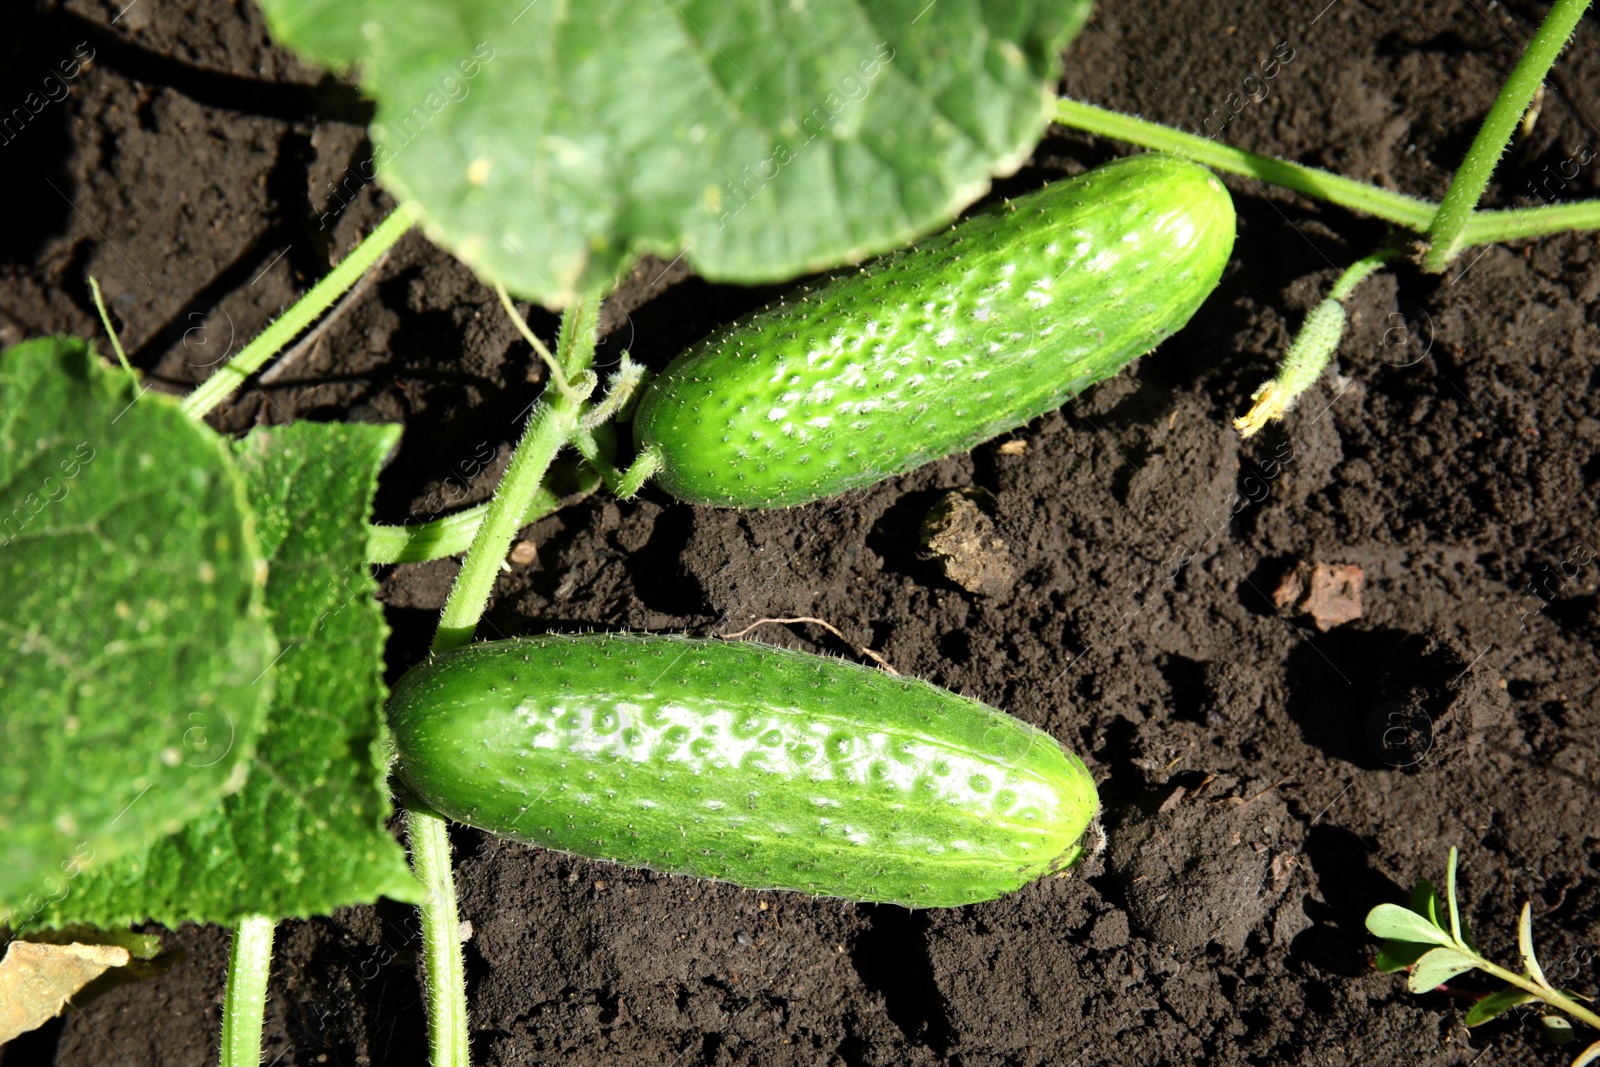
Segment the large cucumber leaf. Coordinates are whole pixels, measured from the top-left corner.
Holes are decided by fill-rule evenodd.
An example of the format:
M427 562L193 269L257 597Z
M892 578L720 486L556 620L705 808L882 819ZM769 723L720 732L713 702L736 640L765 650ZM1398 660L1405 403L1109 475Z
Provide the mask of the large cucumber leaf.
M0 918L20 927L74 891L88 873L185 823L241 784L267 705L275 647L263 607L264 565L240 478L225 442L162 395L142 391L130 375L110 368L80 339L50 338L24 343L0 355L0 668Z
M780 280L889 249L946 221L1025 159L1046 125L1061 50L1088 18L1088 0L603 0L260 0L276 36L314 63L357 67L364 89L377 100L373 161L383 184L423 208L428 234L487 277L530 299L557 304L613 279L640 251L686 258L708 278L745 282Z
M185 920L233 924L246 915L305 916L383 896L416 902L420 892L400 849L383 825L390 812L383 719L382 649L388 632L365 559L367 522L379 468L400 434L397 426L298 424L253 432L234 446L271 568L266 591L273 626L283 647L271 711L243 788L213 809L150 848L82 878L67 898L40 916L40 925L92 924L106 927L150 918L172 927Z

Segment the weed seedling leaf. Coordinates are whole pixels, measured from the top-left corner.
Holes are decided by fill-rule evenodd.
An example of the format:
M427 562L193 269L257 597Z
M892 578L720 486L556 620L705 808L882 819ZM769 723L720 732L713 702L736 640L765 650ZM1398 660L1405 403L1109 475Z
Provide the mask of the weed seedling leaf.
M1434 946L1427 944L1386 939L1381 944L1374 963L1377 970L1386 974L1410 967L1427 952L1432 950Z
M1542 1015L1539 1019L1542 1030L1542 1039L1546 1044L1558 1046L1571 1043L1575 1038L1571 1024L1565 1017L1553 1015Z
M1422 955L1414 965L1408 978L1408 985L1412 992L1420 993L1430 991L1457 975L1473 969L1477 964L1472 958L1453 948L1435 948Z
M1464 917L1460 915L1456 894L1457 849L1451 846L1446 879L1450 929L1446 932L1438 923L1437 897L1427 880L1419 881L1412 895L1412 912L1387 903L1377 906L1367 916L1367 929L1384 939L1375 963L1380 971L1394 971L1409 967L1408 986L1416 994L1435 989L1458 974L1477 969L1508 983L1506 987L1478 999L1465 1014L1466 1025L1475 1026L1492 1019L1514 1007L1536 1001L1599 1029L1600 1017L1578 1002L1585 999L1550 986L1536 957L1532 939L1531 902L1523 904L1518 925L1518 948L1526 970L1519 975L1479 955ZM1540 1015L1545 1042L1564 1043L1573 1039L1572 1027L1566 1016ZM1581 1052L1571 1067L1582 1067L1600 1057L1600 1042Z
M263 606L264 565L240 477L221 437L185 416L170 398L142 390L127 373L109 368L83 340L57 337L27 342L0 354L0 701L0 837L7 847L0 868L0 914L19 927L73 893L85 875L199 815L240 784L267 707L275 647Z
M1425 878L1419 880L1412 890L1410 905L1411 910L1424 917L1437 927L1444 929L1439 917L1439 900L1436 889L1432 882Z
M1395 941L1427 944L1448 947L1452 945L1449 934L1423 916L1407 908L1392 904L1379 904L1366 917L1366 928L1377 937Z
M1519 918L1518 935L1519 951L1528 974L1541 986L1549 986L1548 982L1537 959L1532 939L1531 914L1531 902L1524 902Z
M1455 846L1451 846L1448 856L1447 871L1447 896L1450 924L1449 929L1452 939L1458 943L1462 943L1462 929L1456 893L1456 876L1458 860L1458 851ZM1434 920L1437 925L1436 914Z
M383 727L382 650L388 631L365 563L367 523L378 470L398 436L398 427L299 423L254 432L234 446L271 566L266 592L273 625L283 647L269 725L261 737L244 787L216 808L151 848L89 878L47 916L52 924L71 921L110 925L150 918L172 927L187 919L235 925L244 915L305 916L383 896L415 902L420 894L399 846L383 827L390 812Z
M557 304L611 281L641 252L684 257L705 277L738 282L779 281L890 249L948 220L1026 158L1047 124L1062 49L1088 18L1088 0L1043 4L1022 0L930 4L925 0L833 0L811 4L737 0L608 0L573 4L440 0L262 0L272 32L311 63L355 67L378 108L371 129L378 180L425 211L425 232L484 275L522 297ZM374 173L364 162L341 186L359 186Z
M1478 1000L1466 1013L1464 1021L1469 1028L1491 1020L1513 1008L1537 999L1532 994L1512 986L1508 986Z

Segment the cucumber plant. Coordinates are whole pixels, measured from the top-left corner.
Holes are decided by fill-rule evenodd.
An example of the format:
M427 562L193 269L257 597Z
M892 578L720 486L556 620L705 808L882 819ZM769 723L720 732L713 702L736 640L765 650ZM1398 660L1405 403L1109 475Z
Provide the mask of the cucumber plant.
M412 727L411 689L501 648L445 654L470 640L516 528L560 503L543 483L551 458L570 443L614 490L627 495L658 466L662 484L695 499L749 506L799 502L907 468L1038 413L1183 321L1232 241L1231 223L1181 268L1120 257L1110 274L1140 293L1150 279L1180 289L1134 332L1113 326L1104 352L1074 355L1012 395L996 385L1001 414L963 407L955 431L878 421L889 450L843 457L836 471L789 497L739 463L752 488L694 479L695 450L720 447L717 433L678 424L671 396L702 387L683 368L713 358L709 340L656 386L641 418L642 463L617 471L605 428L640 385L641 370L626 361L603 393L592 368L597 306L614 277L641 251L684 252L706 277L769 281L837 267L898 246L949 220L996 174L1016 167L1050 119L1220 169L1241 172L1388 219L1425 235L1434 269L1474 244L1600 225L1596 203L1514 212L1472 211L1509 129L1585 7L1583 0L1558 0L1481 131L1443 206L1048 96L1062 47L1088 16L1086 3L959 6L880 0L808 7L830 33L790 32L809 5L685 4L530 5L513 17L492 0L327 3L323 0L273 0L265 6L275 31L311 61L359 69L378 106L373 130L383 181L403 202L346 260L182 404L198 421L315 319L416 222L506 292L566 308L554 353L521 324L553 383L536 405L492 502L409 534L365 525L373 478L392 437L359 429L254 434L228 451L206 436L188 443L211 458L180 464L164 483L141 458L159 451L145 435L167 408L124 420L75 347L51 356L70 396L33 405L54 420L29 440L64 440L86 415L123 429L129 495L245 482L249 492L209 518L232 531L209 554L173 552L136 529L124 555L150 562L139 602L172 608L163 576L200 561L198 602L233 616L174 647L172 661L232 678L278 642L284 655L261 672L262 688L229 759L201 791L121 825L123 859L91 871L82 848L37 858L60 867L68 891L0 898L12 926L191 918L236 926L225 1016L225 1063L255 1065L273 921L382 895L422 901L433 1061L467 1064L464 982L445 820L419 807L408 816L415 880L406 876L383 829L381 623L360 561L428 558L467 549L433 647L441 657L405 684L396 723ZM931 411L966 384L1001 380L1004 352L1046 353L1060 317L1033 307L1023 295L1001 322L951 322L988 362L954 367ZM176 760L211 767L210 730L150 715L156 728L133 737L135 782L153 781ZM28 608L27 645L12 640L0 680L9 693L41 636L83 636L71 613L41 610L21 566L6 572L8 601ZM953 230L942 263L893 252L885 268L972 300ZM1070 856L1076 822L1093 804L1092 785L1055 766L1065 814L1043 870ZM948 879L904 874L893 890L794 877L797 887L926 904ZM109 735L82 736L70 715L47 747L17 751L69 781L74 760ZM1160 171L1193 190L1187 206L1215 226L1223 216L1214 184L1186 165L1145 160L1117 172ZM81 810L95 814L95 841L111 841L100 797L23 830L51 848L72 843ZM319 851L362 860L362 877L344 884L294 848L292 825L328 834ZM856 304L860 337L877 318L868 271L839 277L834 316ZM1328 308L1294 368L1296 382L1314 379L1339 314ZM12 510L46 527L69 516L48 485ZM788 83L741 81L715 57L754 55L760 69L798 72ZM1049 268L1023 245L997 254L1000 271L970 276L981 288L1010 265L1046 276ZM1166 195L1150 185L1119 222L1135 233ZM445 769L448 746L409 760L404 774ZM482 820L491 799L476 793L459 807L422 784L464 818ZM1086 303L1114 293L1075 276L1060 283ZM220 633L254 651L230 665L217 662ZM1082 208L1106 241L1114 220L1086 200ZM133 686L110 684L76 697L120 700ZM266 559L280 563L263 592L248 585ZM150 616L118 603L110 610L131 628ZM547 45L559 37L584 61L569 65ZM1009 219L1004 208L973 221L999 232ZM1038 740L1028 758L1073 759ZM193 516L180 507L158 524L182 529ZM781 321L815 329L819 320L792 310ZM331 726L308 751L297 731ZM317 455L341 470L345 488L332 484ZM118 402L162 405L125 387ZM725 389L749 388L724 366ZM263 601L272 611L272 634L260 628ZM1007 719L1001 738L1025 736ZM903 301L894 325L911 324Z

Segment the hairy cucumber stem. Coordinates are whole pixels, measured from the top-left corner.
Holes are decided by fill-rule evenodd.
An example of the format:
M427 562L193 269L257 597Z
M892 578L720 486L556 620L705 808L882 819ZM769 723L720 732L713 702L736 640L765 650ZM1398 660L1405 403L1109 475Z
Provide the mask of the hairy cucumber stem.
M430 1067L470 1067L469 1025L457 898L453 878L447 820L416 803L407 802L407 819L410 854L414 873L428 893L420 908L426 979L425 994L429 1027Z
M1270 421L1282 419L1305 391L1313 385L1330 362L1347 324L1342 302L1350 296L1359 283L1399 254L1397 250L1385 249L1357 261L1342 274L1326 298L1311 311L1283 357L1277 376L1252 393L1253 406L1245 415L1235 420L1234 427L1245 438L1252 436Z
M1493 104L1428 229L1429 249L1423 260L1424 269L1438 274L1466 245L1463 234L1473 210L1480 199L1518 123L1550 69L1572 35L1590 0L1556 0Z
M474 537L448 599L431 650L436 654L469 642L484 611L502 560L549 464L563 445L567 444L576 430L579 402L570 397L559 395L537 404L503 478Z
M1532 207L1472 212L1464 228L1459 243L1461 249L1512 240L1570 231L1600 229L1600 198L1580 202Z
M1061 97L1057 100L1054 121L1061 125L1190 159L1221 171L1243 175L1380 218L1419 233L1430 230L1439 205L1306 166L1249 152L1151 122ZM1470 247L1573 230L1600 229L1600 200L1587 200L1578 203L1468 212L1456 243L1456 253Z
M466 552L489 509L488 501L444 517L412 525L368 525L366 562L378 565L430 561ZM589 495L603 482L600 473L592 467L579 465L574 473L575 481L573 492L564 497L551 486L553 481L565 482L565 477L548 477L535 493L518 525L527 526L564 506Z
M625 350L621 355L619 366L608 382L606 392L599 404L592 405L582 419L582 425L585 430L592 430L618 416L626 407L648 374L647 369L631 360Z
M616 468L609 453L598 445L589 429L580 428L574 437L574 443L589 464L596 469L612 494L623 500L631 499L649 478L660 471L663 465L661 450L656 446L647 446L639 452L633 464L622 472Z
M372 564L392 564L435 560L465 552L482 523L490 505L487 501L448 516L412 526L370 525L365 560ZM557 509L561 501L546 487L540 486L518 524L525 527Z
M600 294L592 294L572 304L563 315L557 357L550 359L552 382L568 382L568 392L553 388L537 400L503 478L474 535L443 612L431 649L434 655L469 643L482 615L513 536L535 499L552 458L577 432L582 406L597 381L588 368L593 358ZM429 892L421 911L427 977L427 997L432 1067L470 1067L469 1026L459 920L446 820L419 805L407 804L413 871ZM503 301L520 330L530 333L506 297Z
M496 283L494 287L499 300L518 332L545 364L550 373L552 382L556 389L564 395L571 396L572 390L562 366L538 337L528 326L525 320L516 310L509 294L502 284Z
M639 453L634 462L621 476L613 489L614 494L623 500L631 499L649 478L655 474L662 468L663 460L659 449L648 447Z
M595 471L612 494L623 500L631 499L649 478L661 470L663 464L660 450L652 445L640 450L633 464L624 471L619 471L614 462L614 446L608 437L604 440L597 440L595 432L603 423L592 428L589 419L585 418L573 435L573 443L591 469Z
M1342 302L1348 299L1360 283L1383 266L1399 257L1399 251L1395 249L1383 249L1353 263L1336 281L1329 294L1329 298Z
M260 1067L262 1055L262 1031L275 925L273 919L253 914L241 920L234 932L230 950L223 1011L220 1045L220 1067Z
M421 215L421 209L411 201L400 205L366 238L309 291L182 401L182 409L194 419L201 419L235 392L246 379L280 351L358 280L368 269L406 233Z
M1251 177L1382 218L1413 230L1422 231L1431 223L1436 208L1431 202L1390 191L1314 168L1246 151L1215 141L1062 97L1056 101L1055 123L1165 152L1227 172Z
M564 312L558 349L565 381L586 383L586 389L571 385L568 392L548 392L535 403L526 427L481 525L478 529L444 608L432 647L434 655L469 642L482 615L510 543L553 458L578 429L582 406L596 382L588 367L593 355L599 298L591 295L576 302Z

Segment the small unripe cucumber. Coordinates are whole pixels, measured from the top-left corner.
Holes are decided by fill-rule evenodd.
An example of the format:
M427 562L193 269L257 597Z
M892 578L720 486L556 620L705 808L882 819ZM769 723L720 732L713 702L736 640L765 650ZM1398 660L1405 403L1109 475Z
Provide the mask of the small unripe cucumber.
M918 907L950 906L992 899L1077 860L1080 838L1097 809L1097 792L1084 764L1047 734L986 705L925 683L839 661L754 644L665 636L614 634L521 638L466 646L411 670L398 684L388 705L401 780L427 804L446 817L540 847L738 884Z
M969 448L1046 412L1118 370L1185 324L1216 285L1232 251L1236 222L1230 196L1213 174L1194 164L1150 153L1118 161L991 208L920 244L790 295L713 333L674 360L646 391L634 422L637 443L658 452L662 465L656 479L669 493L689 502L752 508L790 506L829 497Z

